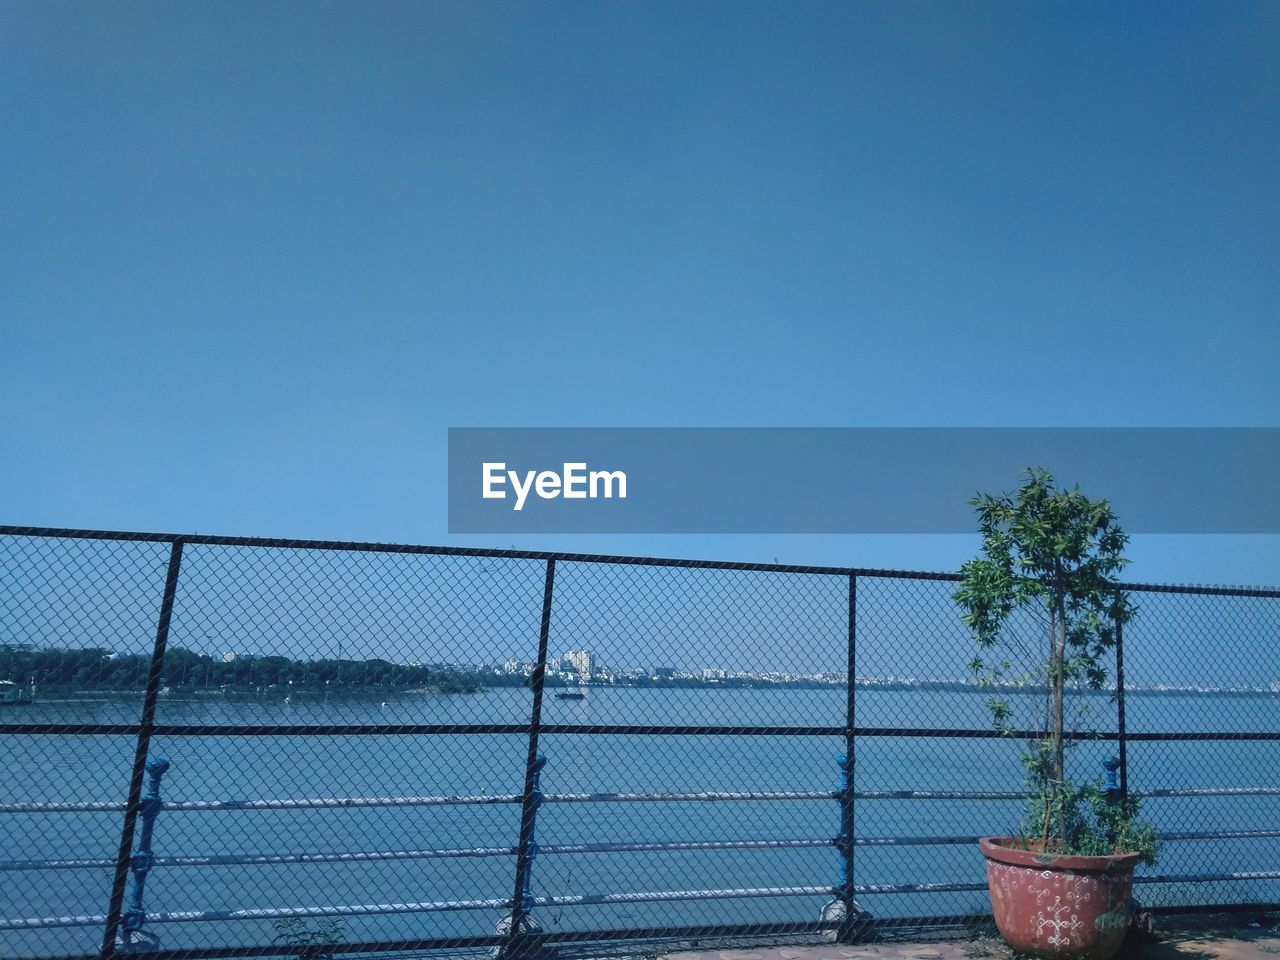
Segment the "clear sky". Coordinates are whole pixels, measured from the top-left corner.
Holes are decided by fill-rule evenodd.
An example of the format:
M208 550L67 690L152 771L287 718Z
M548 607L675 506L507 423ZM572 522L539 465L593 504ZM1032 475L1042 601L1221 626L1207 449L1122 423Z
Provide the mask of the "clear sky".
M507 546L446 533L445 428L497 425L1275 425L1280 407L1280 59L1280 5L1272 3L544 3L4 3L0 13L0 522ZM532 538L525 547L950 569L977 548L971 537L632 536ZM1280 583L1277 537L1144 537L1134 544L1135 578Z

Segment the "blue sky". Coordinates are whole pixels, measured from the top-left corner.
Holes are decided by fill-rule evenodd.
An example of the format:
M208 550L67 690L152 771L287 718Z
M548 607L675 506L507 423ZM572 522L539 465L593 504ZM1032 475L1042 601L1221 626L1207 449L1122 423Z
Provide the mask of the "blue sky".
M446 534L445 428L494 425L1275 425L1280 403L1280 240L1279 7L1273 4L249 4L16 4L0 8L0 348L0 520L16 523L492 545L513 542ZM537 537L518 546L916 568L953 568L977 547L970 537ZM1135 578L1280 583L1276 537L1140 537L1133 548Z

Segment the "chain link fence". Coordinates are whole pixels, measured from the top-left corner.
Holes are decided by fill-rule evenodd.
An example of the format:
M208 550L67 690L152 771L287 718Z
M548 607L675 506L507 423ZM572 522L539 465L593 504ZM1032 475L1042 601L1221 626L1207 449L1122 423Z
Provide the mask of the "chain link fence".
M977 922L989 912L977 836L1005 833L1018 823L1023 795L1018 738L997 736L968 666L974 646L951 598L954 575L398 546L103 533L0 527L0 817L0 955L11 958L307 956L475 949L517 954L550 945L683 938L860 936L872 927ZM1116 652L1121 685L1086 696L1072 733L1074 777L1094 780L1106 758L1120 756L1122 788L1139 795L1165 840L1159 865L1139 873L1138 897L1148 910L1263 909L1280 902L1280 674L1280 591L1131 586L1138 609ZM1032 687L1010 694L1016 726L1039 730L1045 691ZM1028 664L1036 661L1042 634L1033 621L1014 625Z

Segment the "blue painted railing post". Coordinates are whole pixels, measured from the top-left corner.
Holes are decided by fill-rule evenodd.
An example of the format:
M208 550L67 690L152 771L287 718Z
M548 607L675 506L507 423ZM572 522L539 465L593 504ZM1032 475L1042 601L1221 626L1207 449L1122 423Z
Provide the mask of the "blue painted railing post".
M145 768L148 779L139 807L139 815L141 822L138 845L130 860L130 867L132 874L132 885L126 910L122 917L122 947L128 948L138 945L140 940L148 949L154 949L159 945L154 936L143 931L146 918L144 903L145 884L154 860L152 849L153 833L156 817L163 808L161 793L161 779L171 765L166 757L152 757L146 763Z
M853 758L846 753L836 758L840 773L839 778L840 828L835 844L840 854L840 864L838 888L843 896L848 891L852 880L851 862L854 848L853 839L853 808L849 798Z
M532 880L532 868L538 853L536 838L537 813L546 798L541 789L540 777L548 759L542 754L537 752L528 764L528 788L522 808L522 825L520 843L517 849L517 876L511 914L500 921L495 932L507 939L504 944L493 951L493 956L507 960L532 960L536 958L551 958L552 952L538 940L543 928L530 913L533 901Z
M1104 787L1107 803L1113 805L1120 803L1122 792L1117 776L1121 765L1120 757L1112 757L1101 761L1105 776ZM1108 830L1107 837L1110 842L1115 843L1116 836L1113 830Z
M532 766L533 776L533 786L530 798L530 816L529 839L527 846L527 852L520 879L520 895L515 908L522 916L527 916L530 902L533 898L531 880L533 863L537 856L538 848L536 841L536 827L537 813L544 800L544 795L540 788L540 779L541 773L547 762L544 755L538 753Z
M1113 804L1119 802L1122 794L1121 787L1118 781L1118 772L1121 766L1121 761L1119 757L1111 757L1101 762L1105 772L1105 789L1108 801Z
M834 890L836 897L823 908L821 920L838 922L836 937L838 942L851 942L857 939L870 916L856 900L855 893L853 861L855 845L854 834L854 782L853 778L854 756L848 752L837 757L839 772L839 790L833 795L840 805L840 832L832 841L840 856L839 878Z

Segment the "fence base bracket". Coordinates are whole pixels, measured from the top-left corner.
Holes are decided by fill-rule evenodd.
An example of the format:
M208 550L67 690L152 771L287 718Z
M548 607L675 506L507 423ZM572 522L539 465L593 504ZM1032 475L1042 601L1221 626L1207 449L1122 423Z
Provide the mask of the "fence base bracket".
M823 906L819 919L824 922L836 922L840 926L826 935L836 942L849 943L865 940L870 935L872 915L855 900L850 901L853 907L851 914L844 899L833 899Z
M158 935L146 930L126 931L118 934L115 943L115 953L122 954L159 951L160 947Z
M497 960L554 960L554 950L543 942L542 935L544 931L541 926L532 916L525 914L521 917L518 929L513 934L512 927L512 914L501 918L495 928L495 935L506 938L503 944L492 949L491 956Z

